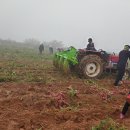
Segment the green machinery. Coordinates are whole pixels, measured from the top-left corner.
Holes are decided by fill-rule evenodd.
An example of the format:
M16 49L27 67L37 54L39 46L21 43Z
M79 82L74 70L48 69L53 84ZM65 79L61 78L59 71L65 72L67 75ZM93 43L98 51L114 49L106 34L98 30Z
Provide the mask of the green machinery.
M67 49L67 50L59 52L56 53L53 60L53 63L55 67L61 70L66 74L69 72L70 72L71 67L76 65L77 63L78 65L77 55L78 51L73 47L72 46Z

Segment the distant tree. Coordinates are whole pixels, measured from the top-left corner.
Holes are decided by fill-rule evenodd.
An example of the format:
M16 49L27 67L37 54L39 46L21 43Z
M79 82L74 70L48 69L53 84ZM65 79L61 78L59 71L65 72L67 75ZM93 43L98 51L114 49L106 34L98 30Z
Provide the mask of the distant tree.
M30 39L26 39L25 38L24 43L27 48L35 49L33 48L37 49L40 44L40 41L36 39L32 38Z
M63 45L62 41L53 40L53 41L46 42L46 41L43 42L45 46L50 47L50 46L54 48L55 48L55 49L60 47L60 48L64 47L64 43Z
M57 51L57 48L63 48L64 47L64 43L63 45L62 41L52 40L54 41L44 41L42 42L45 48L45 50L47 53L49 49L50 52L50 49L48 48L52 48L54 52Z
M50 42L50 45L55 48L62 47L64 47L63 43L61 42L63 41L61 41L54 40Z
M24 43L29 44L35 45L38 44L36 45L40 44L40 41L36 39L32 38L30 39L25 39Z

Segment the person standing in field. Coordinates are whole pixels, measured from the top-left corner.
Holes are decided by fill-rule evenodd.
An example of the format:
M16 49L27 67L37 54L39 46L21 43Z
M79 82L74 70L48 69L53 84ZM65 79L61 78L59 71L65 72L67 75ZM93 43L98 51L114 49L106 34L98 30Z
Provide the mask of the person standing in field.
M123 50L119 52L119 60L117 65L118 73L116 77L116 79L114 83L114 86L118 86L120 81L121 81L124 75L125 71L125 69L128 58L130 59L130 51L129 50L130 46L129 45L125 45Z
M53 47L50 46L49 49L49 53L52 54L53 54Z
M40 44L39 49L39 53L42 54L44 50L44 45L42 44Z
M88 44L86 50L89 50L96 51L95 46L94 48L94 44L91 37L90 39L89 37L88 42Z

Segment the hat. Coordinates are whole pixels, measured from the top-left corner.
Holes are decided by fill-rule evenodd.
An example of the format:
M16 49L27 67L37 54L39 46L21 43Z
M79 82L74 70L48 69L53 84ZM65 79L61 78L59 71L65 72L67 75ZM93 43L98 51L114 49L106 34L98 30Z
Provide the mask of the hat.
M129 50L130 48L130 46L129 45L125 45L124 48L124 50Z
M89 38L88 41L91 42L92 42L92 38Z

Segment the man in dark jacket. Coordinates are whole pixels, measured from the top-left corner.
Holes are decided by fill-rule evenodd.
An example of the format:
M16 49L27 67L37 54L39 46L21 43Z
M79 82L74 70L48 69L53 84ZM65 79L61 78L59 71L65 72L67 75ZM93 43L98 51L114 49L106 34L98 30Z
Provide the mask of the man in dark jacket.
M53 54L53 47L51 45L49 48L49 53L52 54Z
M42 44L40 44L39 49L40 54L42 54L42 53L44 50L44 45Z
M130 59L130 51L129 50L130 46L129 45L125 45L123 50L119 52L119 60L117 66L118 72L114 85L117 86L118 86L119 81L121 81L124 75L125 71L125 69L128 58Z
M97 51L96 50L94 46L94 44L91 37L90 39L89 37L88 42L89 42L86 49L89 50Z

